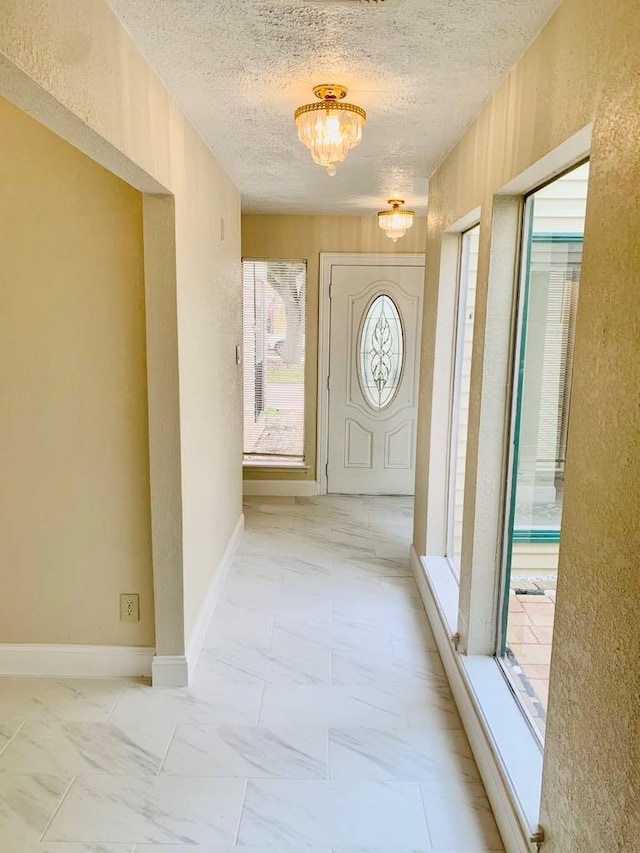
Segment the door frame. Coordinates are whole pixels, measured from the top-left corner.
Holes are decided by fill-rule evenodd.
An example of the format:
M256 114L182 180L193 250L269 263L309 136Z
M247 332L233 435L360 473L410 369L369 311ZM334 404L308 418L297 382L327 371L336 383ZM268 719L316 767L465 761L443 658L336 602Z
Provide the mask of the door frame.
M329 372L331 307L330 302L331 275L333 266L354 266L425 267L425 253L394 253L320 253L319 284L318 353L317 421L316 476L320 494L327 494L328 483L327 474L329 431L328 417L329 390L328 386Z

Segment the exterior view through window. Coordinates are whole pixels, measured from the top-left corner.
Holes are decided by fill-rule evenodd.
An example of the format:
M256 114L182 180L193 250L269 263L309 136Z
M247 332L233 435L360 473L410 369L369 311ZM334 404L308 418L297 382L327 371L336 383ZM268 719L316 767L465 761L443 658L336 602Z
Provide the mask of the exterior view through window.
M498 653L506 673L540 737L544 738L563 498L575 326L578 301L589 165L585 163L529 196L526 203L523 256L519 301L519 319L516 346L512 410L511 473L507 497L505 543L505 583L501 631Z
M304 396L306 297L306 262L282 260L243 260L243 365L244 401L244 459L267 464L279 460L294 462L304 460Z
M461 554L466 455L473 333L478 251L479 225L462 234L458 296L458 304L451 421L451 429L449 497L447 528L447 557L454 572L459 578Z

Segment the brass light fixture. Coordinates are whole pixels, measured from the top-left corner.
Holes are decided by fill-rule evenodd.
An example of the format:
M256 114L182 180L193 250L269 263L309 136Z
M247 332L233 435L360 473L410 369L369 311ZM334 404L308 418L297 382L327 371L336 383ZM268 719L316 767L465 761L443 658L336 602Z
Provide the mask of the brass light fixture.
M312 89L319 101L301 106L296 110L294 115L300 141L310 150L314 162L326 168L329 175L335 175L336 171L335 163L344 161L350 149L356 147L361 140L363 127L366 121L366 111L359 106L341 101L347 95L347 89L339 84L321 84Z
M404 200L390 199L387 203L392 206L390 210L378 212L378 223L380 227L393 242L404 236L406 232L413 224L415 212L402 207Z

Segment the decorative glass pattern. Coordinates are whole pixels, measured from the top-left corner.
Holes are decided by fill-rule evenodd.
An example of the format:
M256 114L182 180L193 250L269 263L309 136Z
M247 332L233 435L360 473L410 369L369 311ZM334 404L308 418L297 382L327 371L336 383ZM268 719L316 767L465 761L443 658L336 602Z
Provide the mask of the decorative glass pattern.
M373 409L380 411L390 405L397 391L402 373L404 350L404 339L402 325L397 307L391 297L386 294L381 294L373 300L365 314L360 333L358 346L360 367L359 378L362 391L366 401Z

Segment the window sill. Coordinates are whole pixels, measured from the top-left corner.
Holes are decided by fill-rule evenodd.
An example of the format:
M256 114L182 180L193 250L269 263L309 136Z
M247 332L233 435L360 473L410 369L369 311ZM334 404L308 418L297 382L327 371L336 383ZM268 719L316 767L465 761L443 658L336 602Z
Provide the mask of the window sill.
M459 583L446 557L422 557L421 560L424 571L427 577L443 623L450 637L457 632L459 597Z
M421 557L420 564L424 579L418 578L422 595L430 594L441 624L433 626L445 668L479 766L491 778L484 778L486 790L493 788L500 800L502 812L509 811L519 826L522 840L515 849L529 850L531 835L538 830L542 774L543 752L501 670L497 660L490 656L464 656L455 651L451 640L457 631L459 585L445 557ZM425 599L426 611L433 610ZM493 797L492 804L497 811Z
M251 459L243 459L243 469L295 470L306 471L310 470L310 466L303 461L295 460L289 460L279 457L262 457Z
M495 658L487 656L460 656L460 663L484 726L501 763L525 829L530 833L538 827L539 819L543 756L543 752Z

